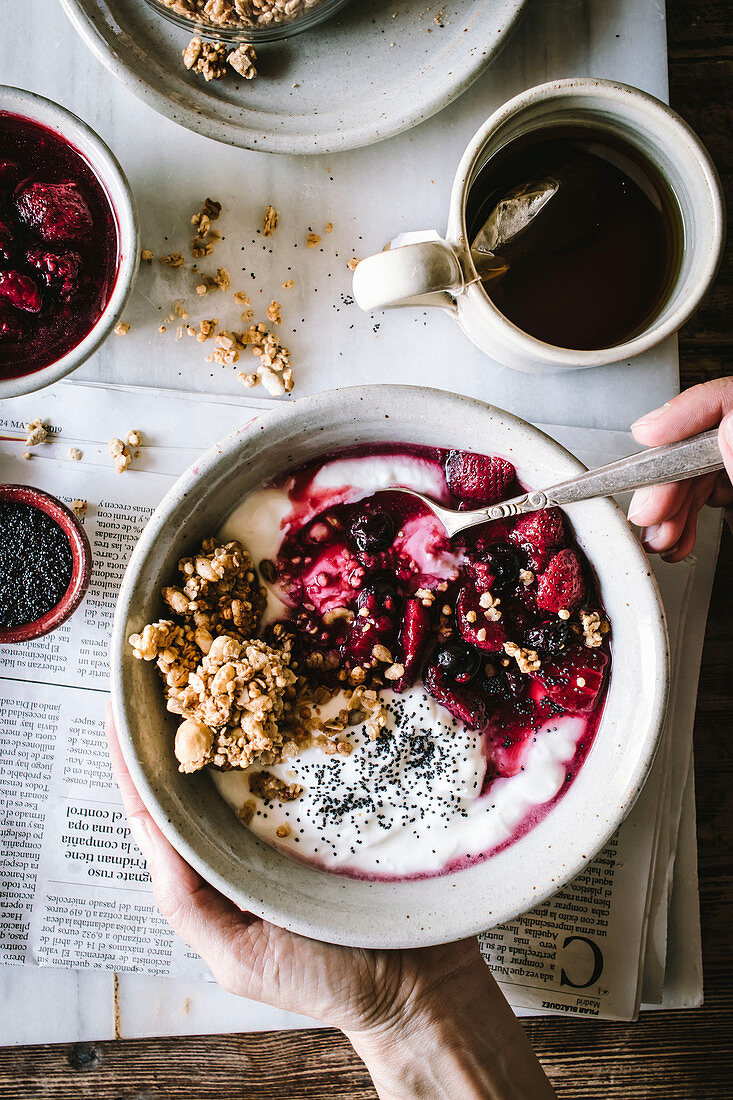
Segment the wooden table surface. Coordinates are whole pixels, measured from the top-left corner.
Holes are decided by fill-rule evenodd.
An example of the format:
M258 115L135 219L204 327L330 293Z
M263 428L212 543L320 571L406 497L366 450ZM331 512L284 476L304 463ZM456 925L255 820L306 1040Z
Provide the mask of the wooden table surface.
M706 1002L702 1010L651 1014L630 1025L547 1017L524 1021L529 1035L561 1100L652 1100L712 1100L733 1098L733 765L731 677L733 538L726 530L713 593L703 658L695 731L701 905ZM88 1044L10 1048L0 1051L0 1098L78 1098L82 1100L319 1100L372 1100L376 1095L365 1069L341 1034L330 1030L108 1042ZM724 179L729 207L733 212L733 6L730 0L667 0L672 104L704 139ZM718 281L701 310L681 334L681 370L683 387L733 371L730 318L733 301L733 250L729 248Z

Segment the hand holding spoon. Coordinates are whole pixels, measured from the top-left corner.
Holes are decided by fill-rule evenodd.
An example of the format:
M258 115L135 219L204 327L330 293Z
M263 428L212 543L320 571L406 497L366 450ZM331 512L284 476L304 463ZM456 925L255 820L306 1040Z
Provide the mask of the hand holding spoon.
M642 451L595 469L587 471L551 487L527 493L507 501L474 510L458 511L440 505L421 493L393 485L392 490L406 493L423 501L442 523L449 537L478 524L598 497L603 497L647 486L679 481L721 470L724 464L717 437L717 428L682 441Z

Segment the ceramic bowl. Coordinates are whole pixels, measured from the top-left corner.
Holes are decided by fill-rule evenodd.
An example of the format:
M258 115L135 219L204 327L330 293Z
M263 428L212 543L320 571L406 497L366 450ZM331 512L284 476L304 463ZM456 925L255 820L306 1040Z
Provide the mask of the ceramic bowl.
M370 386L330 391L284 404L223 439L190 468L168 493L145 528L125 574L116 611L111 662L113 705L123 751L143 800L171 843L205 878L240 907L301 934L332 942L367 947L402 948L456 940L517 916L545 899L586 866L631 807L648 774L663 722L668 684L668 651L663 611L649 564L620 510L608 499L583 502L566 509L577 538L597 573L605 606L613 626L613 669L602 719L591 751L567 793L536 827L499 854L466 869L435 878L397 882L359 880L319 870L266 846L238 822L207 774L180 775L172 750L176 719L166 712L155 665L134 660L126 638L163 614L159 590L175 576L177 561L220 528L225 518L248 493L279 472L320 455L358 443L395 442L473 449L510 458L525 483L541 487L582 471L582 464L546 435L516 417L473 399L431 389L396 386Z
M110 203L117 227L118 262L115 281L105 309L91 329L77 345L56 361L35 372L0 380L0 400L36 391L71 373L95 351L119 321L134 281L139 262L139 233L137 213L130 186L118 162L108 147L95 132L74 114L54 102L27 90L0 85L0 111L30 119L56 132L79 152L92 168Z
M12 628L0 629L0 645L27 641L48 634L67 621L82 601L90 583L92 566L92 554L88 539L83 527L71 510L55 497L37 488L18 484L0 485L0 503L12 502L30 505L45 513L59 525L66 536L72 553L72 574L67 590L57 604L36 620Z

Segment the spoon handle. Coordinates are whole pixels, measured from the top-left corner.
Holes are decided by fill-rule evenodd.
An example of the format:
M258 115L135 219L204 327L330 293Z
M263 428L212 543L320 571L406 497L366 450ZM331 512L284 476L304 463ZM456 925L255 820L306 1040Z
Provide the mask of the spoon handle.
M486 509L491 520L538 510L542 508L560 506L591 498L608 496L646 486L675 482L721 470L724 465L717 438L717 428L682 441L642 451L595 469L583 473L547 489L533 492Z

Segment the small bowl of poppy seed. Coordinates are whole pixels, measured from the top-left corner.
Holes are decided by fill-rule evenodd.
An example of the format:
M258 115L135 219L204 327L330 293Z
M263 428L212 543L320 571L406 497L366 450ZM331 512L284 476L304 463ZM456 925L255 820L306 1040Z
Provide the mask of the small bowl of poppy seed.
M79 520L60 500L37 488L15 484L0 485L0 644L28 641L50 633L67 620L80 604L87 590L91 576L92 556L88 538Z

